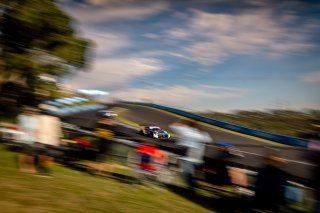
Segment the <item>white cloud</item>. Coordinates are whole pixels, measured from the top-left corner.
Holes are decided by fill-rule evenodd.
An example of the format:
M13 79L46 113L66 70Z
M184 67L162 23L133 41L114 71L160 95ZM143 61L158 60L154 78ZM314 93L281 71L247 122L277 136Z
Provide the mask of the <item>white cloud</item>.
M309 73L303 76L302 75L302 80L308 83L314 83L319 84L320 82L320 72L311 72L313 73Z
M70 85L72 88L79 89L91 89L108 88L119 87L124 86L132 80L137 78L154 74L161 71L165 70L164 64L158 60L150 58L118 58L114 59L106 59L96 60L93 65L89 72L77 73L77 75L70 79L66 80L66 83Z
M94 44L93 48L94 48L96 54L111 54L118 50L125 48L130 47L132 44L131 40L127 37L121 34L114 32L108 32L98 31L90 29L85 29L83 35L84 37L91 40Z
M293 27L288 27L297 17L291 14L289 19L288 14L280 15L275 15L271 10L263 9L258 9L249 13L232 14L214 13L210 13L198 10L191 10L192 17L187 20L187 27L185 29L179 28L174 28L167 31L170 39L174 38L178 40L184 40L186 37L196 41L186 47L182 48L184 57L188 59L202 64L209 65L220 63L227 59L232 55L251 55L259 53L272 56L304 51L316 46L308 41L309 37L310 27L301 25Z
M234 92L247 92L250 90L243 88L235 87L221 86L217 86L204 84L202 85L198 86L206 89L216 90L220 90Z
M143 37L151 39L156 39L161 37L157 34L151 33L146 33L142 35Z
M182 19L182 20L188 18L189 14L183 12L177 11L175 11L173 15L174 15L175 18Z
M218 63L222 62L222 60L228 56L228 53L224 51L223 50L220 46L219 44L208 42L199 42L193 44L185 49L186 53L184 58L197 62L204 65L218 64Z
M183 29L179 28L174 28L167 31L168 36L176 39L185 39L191 36L191 33Z
M213 86L201 85L196 85L191 87L183 86L176 86L156 88L134 88L118 91L113 92L112 95L117 98L125 100L132 101L150 100L156 103L174 106L182 107L186 105L191 105L205 100L216 99L223 99L236 98L242 96L249 91L241 88L234 88Z
M95 0L89 1L87 5L82 5L74 6L70 8L66 8L71 15L84 23L101 22L120 20L138 20L150 16L157 14L168 9L169 8L169 4L165 2L156 2L122 1L111 1Z

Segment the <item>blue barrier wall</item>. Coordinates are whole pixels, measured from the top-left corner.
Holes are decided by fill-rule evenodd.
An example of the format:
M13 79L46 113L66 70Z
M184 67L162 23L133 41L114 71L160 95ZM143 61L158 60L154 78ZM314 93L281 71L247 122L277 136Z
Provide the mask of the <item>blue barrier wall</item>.
M271 133L259 130L252 129L220 121L205 117L174 108L163 106L156 104L140 102L122 102L120 103L138 105L151 107L163 110L182 116L189 118L206 123L219 127L230 130L248 135L254 136L272 141L287 145L301 147L307 147L308 143L308 140L300 138L293 137L276 134Z

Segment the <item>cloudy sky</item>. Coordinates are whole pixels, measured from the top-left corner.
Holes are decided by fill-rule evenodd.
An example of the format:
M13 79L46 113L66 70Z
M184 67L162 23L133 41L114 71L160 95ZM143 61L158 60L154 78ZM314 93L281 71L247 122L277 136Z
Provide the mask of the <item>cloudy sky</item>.
M95 42L90 68L64 80L74 88L89 89L98 89L110 92L112 96L120 99L137 101L150 100L156 103L188 109L224 111L235 110L262 110L272 108L301 109L320 109L320 39L320 4L300 1L245 0L241 1L209 0L144 1L140 0L68 0L61 3L62 7L78 21L75 25L80 35Z

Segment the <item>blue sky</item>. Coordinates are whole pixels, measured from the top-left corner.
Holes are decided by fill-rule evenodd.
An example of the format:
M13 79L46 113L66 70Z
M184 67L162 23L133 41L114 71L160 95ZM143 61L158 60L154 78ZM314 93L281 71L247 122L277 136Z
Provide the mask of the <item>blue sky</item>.
M280 1L246 0L242 1L204 0L149 1L121 0L72 0L61 3L62 7L77 19L76 26L81 36L91 39L95 44L90 67L85 71L68 78L64 81L75 89L98 89L111 92L111 97L131 101L151 100L156 103L188 109L221 111L240 110L261 110L276 108L299 110L306 109L320 109L320 39L320 4L312 1Z

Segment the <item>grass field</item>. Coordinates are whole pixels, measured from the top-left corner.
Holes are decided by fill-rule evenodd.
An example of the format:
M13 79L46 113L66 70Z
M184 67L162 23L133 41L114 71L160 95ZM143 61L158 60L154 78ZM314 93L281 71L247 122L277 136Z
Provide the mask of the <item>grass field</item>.
M3 146L0 146L0 212L4 213L29 212L37 213L48 212L147 212L181 212L185 213L190 212L213 212L209 210L165 189L156 189L128 184L116 180L104 178L100 178L66 168L62 166L56 165L53 168L54 178L41 177L30 174L21 173L17 170L15 160L17 153L6 151Z

